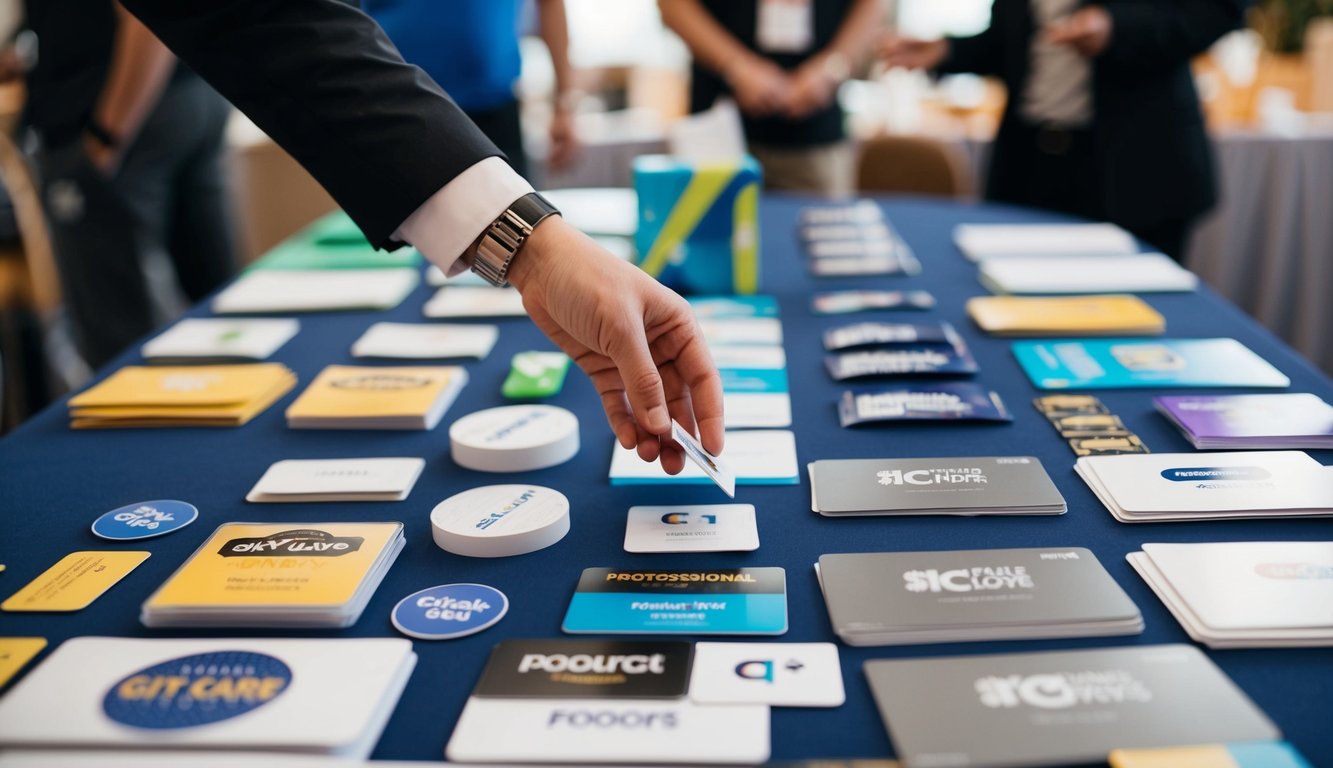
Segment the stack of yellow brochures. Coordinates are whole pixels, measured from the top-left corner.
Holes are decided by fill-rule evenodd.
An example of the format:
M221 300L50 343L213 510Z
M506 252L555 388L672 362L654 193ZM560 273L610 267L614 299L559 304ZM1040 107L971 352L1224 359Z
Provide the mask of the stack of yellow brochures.
M286 411L287 424L290 428L430 430L437 425L468 379L466 371L458 366L412 367L367 367L334 365L326 367Z
M141 621L147 627L345 627L354 624L405 544L400 522L332 523L295 523L268 524L252 523L225 523L142 605Z
M974 297L966 305L968 313L980 328L992 334L1004 336L1039 336L1160 335L1165 331L1165 319L1143 300L1131 295L1106 295L1098 296L1036 297L998 296Z
M284 365L274 363L175 367L126 367L68 401L72 428L220 426L241 426L270 406L296 385L296 375Z

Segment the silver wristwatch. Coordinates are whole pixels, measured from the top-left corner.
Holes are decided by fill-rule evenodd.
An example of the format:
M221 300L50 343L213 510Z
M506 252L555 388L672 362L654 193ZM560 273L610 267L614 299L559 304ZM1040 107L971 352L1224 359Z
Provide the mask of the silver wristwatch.
M495 287L508 286L507 275L512 261L534 229L546 217L561 213L541 195L532 192L517 200L490 225L477 241L470 269Z

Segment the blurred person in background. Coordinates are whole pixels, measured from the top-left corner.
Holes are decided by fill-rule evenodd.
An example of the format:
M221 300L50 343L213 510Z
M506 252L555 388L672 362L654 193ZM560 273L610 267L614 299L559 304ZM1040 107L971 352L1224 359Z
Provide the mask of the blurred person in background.
M221 153L230 106L200 78L181 64L143 25L113 0L28 0L27 23L38 39L37 62L28 79L28 118L40 141L39 164L43 193L68 310L81 351L89 364L98 367L179 310L177 291L193 304L220 286L234 271L233 241L227 211Z
M1212 157L1189 61L1243 22L1245 0L1108 0L1092 5L1077 0L995 0L990 27L976 36L926 41L891 35L880 45L885 64L952 73L968 72L999 77L1010 94L992 151L986 191L987 199L1054 210L1118 224L1175 260L1182 259L1190 223L1215 204L1217 193Z
M361 8L379 23L406 61L423 69L505 155L510 165L522 176L530 177L520 124L520 106L516 87L521 71L519 35L521 0L361 0ZM568 33L564 0L535 0L538 33L550 52L555 78L555 91L546 166L555 171L566 169L576 157L578 147L574 125L577 94L573 88L573 73L568 54Z
M854 150L844 131L844 114L835 96L882 28L882 0L658 0L663 22L684 40L693 55L690 109L694 112L707 110L719 96L731 96L739 107L749 149L763 167L767 189L814 192L835 196L851 194L854 182Z

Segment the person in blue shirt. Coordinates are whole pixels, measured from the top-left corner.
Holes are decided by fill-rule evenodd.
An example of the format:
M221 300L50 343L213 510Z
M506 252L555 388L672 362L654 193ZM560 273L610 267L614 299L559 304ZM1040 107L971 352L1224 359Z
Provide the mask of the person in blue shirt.
M520 109L515 89L521 70L519 29L522 0L361 0L361 8L377 21L408 63L418 66L435 81L505 154L519 175L529 176L520 125ZM564 0L537 0L538 31L550 52L554 69L556 93L549 133L548 169L558 170L568 166L577 151L573 122L572 70L568 56L568 37Z

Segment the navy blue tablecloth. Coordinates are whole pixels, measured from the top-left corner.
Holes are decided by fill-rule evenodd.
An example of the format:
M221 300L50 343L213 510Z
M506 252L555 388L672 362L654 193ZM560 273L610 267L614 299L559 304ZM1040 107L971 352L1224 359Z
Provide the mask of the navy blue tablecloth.
M1037 393L1013 360L1007 342L982 335L964 315L964 300L985 292L950 237L959 222L1035 222L1055 217L1007 207L904 200L884 200L885 212L925 265L921 275L909 278L810 278L794 235L800 198L768 197L762 205L763 290L780 298L800 463L828 458L1032 455L1040 457L1069 503L1065 516L1028 518L825 519L810 512L808 477L797 487L741 487L736 498L758 509L761 548L745 554L634 555L622 551L625 512L635 504L716 503L726 500L712 487L610 487L606 477L613 441L590 383L576 373L553 403L574 411L581 420L582 451L567 464L522 477L560 490L573 501L571 533L548 550L515 558L476 560L445 553L432 542L428 514L438 501L470 487L510 480L461 469L449 457L447 427L454 417L502 403L499 390L513 352L551 346L526 319L502 320L500 342L488 359L467 365L472 379L439 428L429 432L289 431L282 416L295 391L244 428L71 431L61 401L0 442L1 589L6 597L71 550L144 549L153 556L86 610L70 614L0 614L0 634L45 636L53 645L78 635L157 636L264 635L254 631L147 631L138 622L139 605L218 525L230 521L314 522L395 519L406 523L407 546L357 624L348 630L286 634L338 637L395 635L387 614L398 599L422 587L451 582L482 582L503 590L512 601L508 615L494 628L465 640L415 643L419 664L374 754L377 758L438 759L491 646L504 637L559 637L561 619L583 567L633 568L767 566L786 567L790 597L790 641L834 641L811 566L820 554L838 552L1081 545L1092 549L1142 610L1148 627L1140 637L841 649L848 703L838 709L774 709L773 759L885 757L893 753L860 667L868 659L1086 648L1189 640L1124 558L1146 541L1311 540L1333 536L1329 521L1293 520L1126 525L1115 522L1072 471L1073 454L1029 403ZM813 290L854 287L927 289L940 301L931 312L880 312L859 318L949 320L965 335L982 368L977 380L997 390L1016 416L1011 426L942 425L841 430L834 405L840 390L822 369L820 333L849 319L811 315L808 301ZM1333 650L1228 650L1209 653L1316 765L1332 765ZM384 504L252 505L242 497L271 463L282 459L421 455L428 466L408 501ZM1204 288L1197 293L1147 298L1166 317L1171 337L1235 337L1289 375L1293 391L1311 391L1333 401L1333 384L1273 336ZM297 371L303 388L325 365L354 363L349 346L375 320L418 321L430 290L423 286L394 311L303 316L301 333L274 357ZM88 526L100 514L125 503L162 498L184 499L200 507L199 522L159 539L119 544L95 539ZM1100 391L1096 394L1156 452L1187 451L1190 447L1151 406L1152 391ZM103 373L140 360L136 351L125 354ZM1333 454L1315 454L1327 465Z

